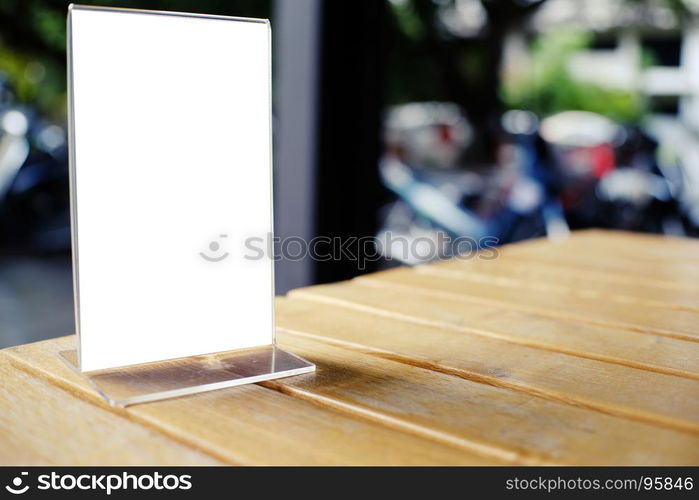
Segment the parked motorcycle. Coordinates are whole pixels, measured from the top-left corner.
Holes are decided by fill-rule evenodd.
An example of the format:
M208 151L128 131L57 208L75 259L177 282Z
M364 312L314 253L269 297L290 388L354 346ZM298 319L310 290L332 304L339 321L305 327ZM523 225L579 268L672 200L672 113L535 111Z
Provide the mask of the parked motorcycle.
M540 120L533 112L512 109L502 115L502 132L496 165L474 166L465 161L473 134L467 119L457 106L449 103L414 103L392 108L386 116L386 150L379 167L384 184L397 195L397 200L385 208L379 241L385 241L387 235L400 235L409 240L426 239L437 245L443 232L453 238L466 237L492 245L493 238L502 244L533 237L565 238L573 228L600 227L671 234L690 234L696 230L679 199L684 180L677 170L659 165L656 159L657 143L637 126L621 125L594 113L575 111L562 112ZM459 250L442 244L427 260L413 254L407 258L391 254L391 248L383 246L384 255L411 264L452 255Z

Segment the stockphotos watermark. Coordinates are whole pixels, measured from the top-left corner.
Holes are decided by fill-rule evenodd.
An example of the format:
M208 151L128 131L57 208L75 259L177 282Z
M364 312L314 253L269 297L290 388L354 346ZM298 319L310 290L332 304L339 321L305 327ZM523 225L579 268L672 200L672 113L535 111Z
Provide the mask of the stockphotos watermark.
M159 472L145 473L131 473L127 472L104 474L78 474L51 472L47 474L40 474L32 478L28 471L22 471L5 486L5 490L14 495L22 495L33 490L46 491L83 491L100 492L110 496L113 492L134 491L154 491L169 492L190 490L192 486L192 477L188 474L163 474Z
M249 236L243 239L242 258L252 261L266 259L296 261L307 259L321 262L345 260L355 262L360 270L366 269L368 263L381 260L407 262L427 262L445 258L494 260L499 254L496 247L499 242L498 237L488 236L477 239L468 236L453 238L442 232L433 233L428 236L407 237L402 235L395 235L389 231L380 236L342 237L318 236L308 240L298 236L280 237L269 234L262 236ZM224 261L233 251L228 234L221 234L209 241L199 255L205 261L215 263Z

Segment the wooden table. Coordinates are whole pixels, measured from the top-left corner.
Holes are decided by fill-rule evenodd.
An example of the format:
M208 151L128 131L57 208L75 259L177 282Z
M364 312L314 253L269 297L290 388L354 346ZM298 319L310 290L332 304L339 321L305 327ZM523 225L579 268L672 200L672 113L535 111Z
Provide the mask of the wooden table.
M699 464L699 241L615 232L584 231L559 244L540 240L503 247L497 259L456 260L374 274L351 281L297 290L277 302L278 339L283 346L317 363L318 373L123 409L107 407L78 374L71 373L56 354L74 344L73 336L11 348L0 352L0 461L4 463L95 464Z

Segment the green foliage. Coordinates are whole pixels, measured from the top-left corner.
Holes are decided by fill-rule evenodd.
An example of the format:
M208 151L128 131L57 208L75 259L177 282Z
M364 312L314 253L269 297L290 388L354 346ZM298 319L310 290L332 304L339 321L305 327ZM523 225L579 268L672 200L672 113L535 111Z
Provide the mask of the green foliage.
M406 0L390 0L390 5L397 22L398 28L407 38L414 41L418 41L425 36L425 27L421 18L411 2Z
M598 113L618 121L637 122L643 117L644 109L642 97L638 92L610 88L587 82L578 81L571 75L567 67L567 63L573 54L589 46L591 38L588 34L567 30L539 35L532 45L531 64L523 71L517 74L508 75L502 83L501 94L504 102L509 108L527 109L543 116L566 110L580 110Z
M45 116L54 119L62 119L65 114L66 95L65 90L65 67L50 58L17 52L0 41L0 70L8 80L15 96L16 101L22 104L29 104L41 110Z

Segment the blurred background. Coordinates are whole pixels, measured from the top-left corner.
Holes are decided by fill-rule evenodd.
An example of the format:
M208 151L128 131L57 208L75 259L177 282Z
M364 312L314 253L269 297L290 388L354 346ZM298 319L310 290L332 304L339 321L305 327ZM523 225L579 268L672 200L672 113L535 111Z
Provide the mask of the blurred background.
M440 232L477 241L494 236L501 245L533 237L565 238L572 229L599 227L696 237L699 230L699 0L219 0L98 1L99 5L271 18L273 28L274 60L275 225L277 236L378 237L380 242L388 233L411 240L434 241L442 258L456 251L437 236ZM0 0L0 347L73 333L66 135L65 23L68 2L57 0ZM339 280L398 264L416 264L423 261L381 244L376 250L382 255L363 270L352 260L277 262L277 294L299 286Z

